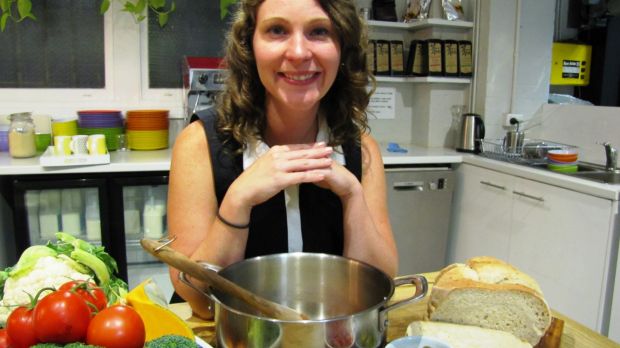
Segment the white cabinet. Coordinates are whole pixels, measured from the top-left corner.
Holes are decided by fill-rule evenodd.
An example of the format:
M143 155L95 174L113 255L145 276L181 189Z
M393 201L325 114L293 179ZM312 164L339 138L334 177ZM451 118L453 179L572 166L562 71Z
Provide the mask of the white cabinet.
M450 261L461 262L467 258L478 255L490 255L502 258L532 276L539 282L549 304L554 309L599 332L604 332L609 319L605 309L609 307L611 299L607 291L611 289L610 264L614 259L613 228L618 206L613 201L463 163L457 172L459 176L459 187L455 196L456 212L453 222Z
M455 202L460 202L453 207L452 226L458 227L458 233L453 233L451 237L451 250L449 258L451 262L462 262L471 257L484 255L496 257L502 259L507 259L509 255L509 229L511 217L511 196L509 192L512 181L511 176L465 164L460 166L457 172L458 181L456 185Z
M617 261L616 268L615 284L614 288L612 304L611 309L611 313L609 325L609 333L608 337L616 342L620 343L620 256Z

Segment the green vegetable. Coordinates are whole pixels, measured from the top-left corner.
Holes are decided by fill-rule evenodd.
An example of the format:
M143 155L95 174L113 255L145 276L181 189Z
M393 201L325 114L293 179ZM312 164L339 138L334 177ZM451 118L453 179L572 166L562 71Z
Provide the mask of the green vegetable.
M178 335L174 335L165 335L150 341L145 344L144 348L197 348L201 347L198 344L186 337Z
M57 232L57 242L49 242L45 245L37 245L29 247L23 252L15 266L7 268L0 272L0 326L4 323L12 309L26 300L24 294L33 294L43 287L56 287L65 282L72 279L86 279L91 278L103 289L110 304L127 294L127 284L121 279L114 275L119 271L116 262L105 250L104 246L96 246L65 233ZM55 274L51 277L46 277L41 274ZM42 272L32 272L35 268Z
M64 232L59 232L55 234L59 242L54 243L48 242L47 247L52 249L59 254L59 257L65 256L75 261L79 264L85 266L94 274L97 279L97 284L103 288L110 303L116 302L117 299L124 296L127 292L127 284L122 280L113 275L118 272L118 267L116 262L105 250L104 246L95 246L83 240L74 237Z

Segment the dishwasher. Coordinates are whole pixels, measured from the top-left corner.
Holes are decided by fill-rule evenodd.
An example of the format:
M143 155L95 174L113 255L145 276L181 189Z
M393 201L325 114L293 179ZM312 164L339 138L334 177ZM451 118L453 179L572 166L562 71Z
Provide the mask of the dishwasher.
M440 165L426 164L422 166L417 165L401 166L386 166L385 171L389 216L399 255L399 274L404 275L441 270L447 263L447 248L450 223L452 199L455 181L455 174L450 165Z

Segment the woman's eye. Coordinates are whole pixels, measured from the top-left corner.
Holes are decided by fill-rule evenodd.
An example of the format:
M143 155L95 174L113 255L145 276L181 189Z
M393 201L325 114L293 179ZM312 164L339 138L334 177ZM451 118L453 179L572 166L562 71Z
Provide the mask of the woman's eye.
M311 31L311 34L312 36L325 37L329 36L330 34L329 30L327 28L319 27L321 28L316 28Z
M286 33L285 29L281 26L275 25L277 26L272 26L267 29L267 31L269 34L276 35L282 35Z

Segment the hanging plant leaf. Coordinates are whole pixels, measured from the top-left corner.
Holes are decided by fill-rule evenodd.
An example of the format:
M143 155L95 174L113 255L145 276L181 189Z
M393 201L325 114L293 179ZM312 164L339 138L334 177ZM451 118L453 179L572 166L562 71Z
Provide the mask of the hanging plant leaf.
M104 14L109 9L110 5L110 0L103 0L100 7L100 14Z
M10 6L9 0L0 0L0 8L3 12L3 16L5 12L6 13Z
M160 27L163 27L167 24L169 17L167 13L159 13L158 16L158 20Z
M17 2L17 6L18 12L20 16L20 20L27 18L32 16L31 12L32 6L32 4L30 0L18 0Z
M0 30L3 31L5 30L6 24L9 17L9 13L8 12L4 12L0 18Z
M149 0L149 7L157 9L162 8L165 6L166 2L165 0Z
M226 17L229 13L229 7L237 3L237 0L220 0L220 17L222 20L226 18Z

